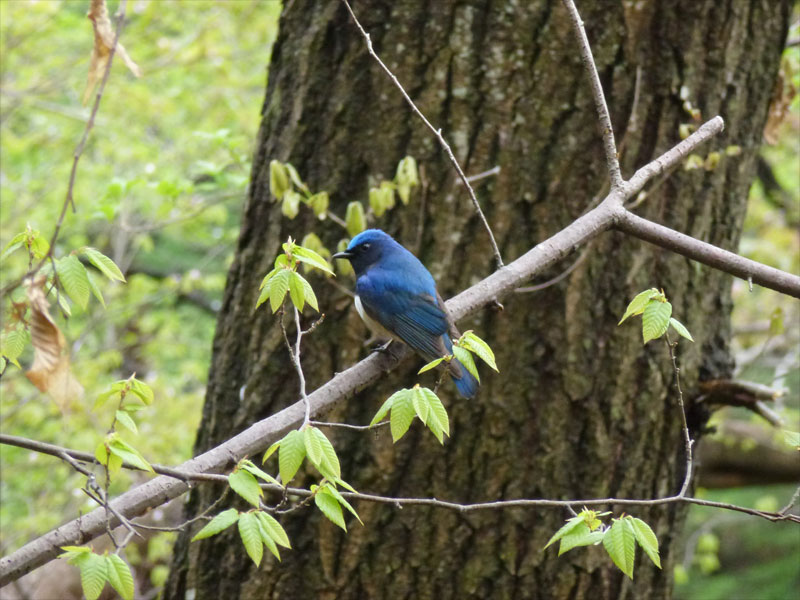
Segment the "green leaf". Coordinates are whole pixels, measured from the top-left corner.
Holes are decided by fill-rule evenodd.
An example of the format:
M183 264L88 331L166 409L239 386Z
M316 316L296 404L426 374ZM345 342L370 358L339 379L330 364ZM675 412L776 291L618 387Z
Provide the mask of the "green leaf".
M273 443L267 450L264 455L262 459L262 464L266 462L267 460L280 446L281 441L280 440Z
M659 568L661 567L659 552L659 543L655 534L648 524L640 519L632 517L628 517L636 539L645 552L654 564Z
M410 189L418 185L419 181L417 165L416 160L411 156L407 156L402 159L398 165L395 180L398 185L398 192L404 205L408 204L410 197Z
M281 210L283 215L290 219L294 219L298 214L300 205L302 198L299 193L290 189L284 193L282 201Z
M238 521L240 514L235 508L230 508L218 514L195 535L191 540L192 542L210 537L219 533Z
M327 214L327 211L329 207L329 196L327 192L323 191L324 192L319 192L311 196L307 201L314 213L319 219L324 219Z
M110 554L105 557L108 581L124 600L132 600L134 595L134 581L129 567L121 557L115 554Z
M687 328L680 322L674 318L670 318L669 321L670 325L674 328L679 335L693 342L694 342L693 338Z
M23 243L27 240L30 231L24 231L15 235L9 242L6 246L3 251L0 255L0 260L4 259L13 252L21 247Z
M37 234L33 238L29 239L29 243L30 251L36 259L41 259L45 257L49 251L50 247L49 242L35 232Z
M649 302L653 298L660 295L659 289L651 288L640 293L630 302L623 316L617 325L620 325L628 318L642 313Z
M453 346L453 351L454 355L458 360L467 370L470 373L480 382L480 379L477 368L472 355L468 350L459 346Z
M360 517L350 503L343 497L339 491L332 486L326 486L325 490L336 498L340 505L344 506L350 513L354 515L361 525L363 526L364 524Z
M285 167L288 173L291 180L298 189L308 192L308 187L302 180L299 175L296 169L293 165L289 163L285 163Z
M317 438L322 452L322 456L320 462L316 466L324 476L330 479L337 480L341 477L341 469L339 460L335 450L332 444L320 429L316 428L310 428L313 435Z
M784 330L784 313L782 307L776 307L772 312L770 316L769 331L769 336L776 336L782 334Z
M428 415L430 408L427 398L422 390L418 385L411 389L411 400L414 410L421 421L427 425Z
M289 271L289 289L290 297L294 306L301 312L305 303L305 288L302 283L302 276L294 271Z
M126 412L122 410L116 410L116 419L118 423L130 431L134 434L138 434L138 430L136 425L134 421L130 415Z
M461 346L474 353L495 371L499 373L495 360L495 355L487 343L476 335L471 331L467 331L462 336L460 344Z
M289 288L290 270L286 269L282 269L277 273L270 280L268 285L269 289L269 293L270 303L273 313L277 312L283 302L283 300Z
M280 445L279 460L279 469L283 485L287 486L300 467L306 454L304 435L302 431L294 430L288 433L281 441Z
M335 260L337 270L343 275L348 275L353 273L352 265L349 260L340 258ZM348 245L349 241L348 239L343 239L338 242L337 247L337 252L341 252L345 251Z
M79 567L81 576L81 583L84 594L87 600L96 600L100 595L104 587L107 580L107 562L103 557L93 553L80 554L74 563Z
M449 424L449 418L446 410L438 396L431 390L427 388L422 388L422 391L426 397L430 408L428 419L428 426L436 436L439 442L443 444L443 438L442 434L450 435Z
M61 549L65 552L57 557L60 558L65 558L68 560L72 558L77 555L93 552L91 548L87 546L62 546Z
M90 289L92 293L105 309L106 305L101 290L100 290L90 272L87 271L86 274Z
M86 309L91 292L86 269L76 255L70 255L59 260L57 264L57 269L58 278L64 290L69 297L84 310Z
M419 375L438 366L441 362L445 360L445 357L441 357L430 362L423 366L418 372Z
M388 182L382 182L380 187L374 187L369 189L369 205L376 217L381 217L387 210L392 208L395 204L394 197L394 186Z
M308 427L303 430L304 443L306 454L310 460L315 466L319 464L322 457L322 450L319 439L313 434L313 427Z
M154 473L152 467L134 447L118 438L113 438L108 443L108 447L111 453L134 467Z
M118 281L125 282L126 280L121 271L111 258L107 257L103 253L96 249L91 247L86 247L81 250L91 264L95 266L100 271L109 279Z
M258 467L249 460L245 460L240 463L240 468L241 468L249 472L253 475L263 480L268 483L271 483L276 485L280 485L279 481Z
M581 522L579 525L560 539L559 552L559 556L576 547L592 545L601 542L604 537L604 532L596 531L592 532L585 522Z
M314 496L315 504L328 519L345 531L347 531L341 506L338 501L333 495L329 493L327 487L321 487Z
M289 172L284 164L276 160L272 160L269 165L270 169L270 178L269 185L271 194L276 201L281 200L286 192L290 187L289 180Z
M384 418L391 408L393 404L398 398L403 397L407 390L403 389L396 392L389 397L383 404L373 418L370 423L370 425L374 425L379 422Z
M154 399L154 395L152 390L147 384L140 380L133 377L130 381L130 391L140 399L146 405L151 405Z
M356 236L357 234L366 229L366 218L363 205L359 201L354 201L347 204L345 219L346 227L348 234L352 237Z
M407 432L415 415L415 410L411 400L412 390L404 389L394 395L402 393L393 403L391 408L390 425L393 441L396 442Z
M783 430L785 443L794 448L800 451L800 432L796 432L788 430Z
M633 579L633 575L635 552L635 542L636 540L633 528L628 519L615 519L610 529L606 531L603 539L603 543L609 555L620 570L630 578Z
M242 541L247 553L256 565L259 566L263 555L263 544L260 529L259 519L254 512L242 513L238 520L238 528Z
M645 308L643 312L643 321L642 330L644 343L662 336L666 332L669 325L669 321L672 311L672 305L668 302L661 302L657 300L652 300Z
M260 487L254 475L245 469L238 469L228 475L228 483L232 489L249 503L256 507L260 506L260 500L263 496L263 492Z
M321 270L332 275L334 274L330 266L326 260L316 252L310 249L296 245L291 250L291 255L299 261ZM284 249L286 249L286 244L284 244Z
M562 538L583 523L583 517L577 516L567 520L566 524L561 527L550 539L544 547L543 550Z
M260 511L256 513L264 526L265 531L269 534L270 539L274 540L278 544L286 548L291 549L291 545L287 534L279 522L269 514L263 511Z
M2 374L5 370L7 363L8 362L6 358L2 356L0 356L0 374Z
M13 364L19 368L21 368L18 362L18 358L22 353L30 340L30 333L22 327L18 327L4 334L0 339L0 353L4 356Z

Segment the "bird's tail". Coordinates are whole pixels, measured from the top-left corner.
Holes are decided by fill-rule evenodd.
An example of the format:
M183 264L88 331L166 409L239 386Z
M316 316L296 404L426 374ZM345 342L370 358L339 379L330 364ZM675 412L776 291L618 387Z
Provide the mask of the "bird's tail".
M466 369L458 359L454 357L450 362L449 367L449 371L451 376L460 395L465 398L470 399L476 395L479 384L478 380ZM449 336L445 334L444 341L448 352L452 353L452 342Z

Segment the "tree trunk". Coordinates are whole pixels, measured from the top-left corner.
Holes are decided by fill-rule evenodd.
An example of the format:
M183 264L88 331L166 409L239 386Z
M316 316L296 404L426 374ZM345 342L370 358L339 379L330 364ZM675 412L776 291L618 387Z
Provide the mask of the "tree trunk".
M360 490L384 495L432 497L467 502L520 498L660 497L677 492L684 476L685 456L672 367L663 341L642 346L639 324L616 325L629 299L644 288L662 288L697 342L678 345L682 384L689 402L699 379L728 377L732 365L728 350L731 277L617 233L606 233L589 245L587 258L565 280L543 290L504 297L502 312L488 309L458 324L483 336L496 351L500 375L483 368L481 392L473 402L460 400L449 382L440 393L451 415L452 437L442 446L418 424L396 445L387 433L328 430L342 459L343 477ZM413 250L433 273L445 298L471 285L495 269L489 240L443 152L372 58L341 3L294 0L287 5L274 51L241 235L218 324L206 402L195 451L202 452L299 398L296 379L275 318L265 307L253 312L260 284L285 239L315 231L330 249L345 235L343 229L304 210L294 220L285 219L269 194L269 160L291 161L313 190L329 190L332 211L342 216L349 200L366 200L370 180L391 178L398 161L408 153L417 159L425 175L407 207L399 206L373 222ZM354 8L378 52L431 122L442 130L468 175L501 166L500 174L475 185L506 262L568 225L608 189L596 111L565 9L556 0L528 2L394 0L356 2ZM207 598L663 598L671 596L671 572L685 510L677 505L629 511L651 524L660 539L663 571L639 556L633 583L615 568L601 547L579 548L561 557L543 545L569 515L556 509L520 509L462 514L436 509L358 503L364 527L350 520L346 535L311 508L281 517L293 544L280 563L268 556L258 570L247 556L235 530L189 545L189 534L180 535L165 598ZM662 0L658 2L579 2L610 108L625 176L678 142L681 123L694 123L688 109L699 109L703 120L721 113L727 130L701 151L724 154L715 169L678 170L653 187L638 213L713 244L736 250L752 174L788 24L789 0ZM309 276L327 318L314 334L304 338L303 367L311 390L365 355L366 332L349 298L317 276ZM415 375L422 361L409 358L379 384L344 402L326 419L366 424L389 394L418 380L431 385L434 374ZM194 490L187 505L190 515L207 507L222 491L205 485ZM693 433L697 437L706 417L690 410ZM537 281L553 278L579 256L582 250ZM724 156L729 144L743 148L739 156ZM338 282L352 288L352 279L339 276Z

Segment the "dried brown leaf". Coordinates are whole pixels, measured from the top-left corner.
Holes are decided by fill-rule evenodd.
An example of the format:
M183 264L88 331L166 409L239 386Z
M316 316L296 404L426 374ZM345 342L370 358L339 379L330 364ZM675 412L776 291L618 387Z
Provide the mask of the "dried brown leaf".
M83 105L87 103L97 83L102 79L110 57L110 53L114 43L115 34L109 16L105 0L92 0L87 17L92 21L94 32L94 44L91 56L87 84L83 98ZM116 52L122 59L131 72L137 77L141 77L141 72L138 66L129 56L122 44L117 43Z
M779 138L781 126L783 122L789 114L791 104L798 91L797 87L793 83L793 70L790 61L785 56L782 61L774 89L768 112L768 116L763 135L766 142L771 145L777 144Z
M59 408L63 411L83 393L83 388L70 372L70 363L64 336L49 314L49 304L43 290L44 280L31 284L27 291L31 312L31 336L34 349L34 363L25 376L41 391L49 394Z

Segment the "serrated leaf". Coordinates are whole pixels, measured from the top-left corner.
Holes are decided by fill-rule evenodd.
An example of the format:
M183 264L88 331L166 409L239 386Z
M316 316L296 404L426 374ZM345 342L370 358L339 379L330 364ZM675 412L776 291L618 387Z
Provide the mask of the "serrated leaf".
M124 600L132 600L134 595L134 581L130 568L121 557L115 554L110 554L105 557L107 569L107 577L108 581Z
M280 485L277 479L273 477L258 467L249 460L244 460L239 467L249 472L256 477L261 479L268 483Z
M291 545L287 534L279 522L273 517L267 513L260 510L257 514L270 538L283 547L291 549Z
M91 264L95 266L99 270L109 279L118 281L125 282L126 280L121 271L111 258L107 257L103 253L96 249L91 247L85 247L82 251Z
M81 584L84 595L87 600L96 600L100 595L104 587L107 580L107 563L103 557L93 553L81 554L78 561L74 563L79 567L81 576Z
M335 497L337 501L349 511L359 522L363 526L364 524L360 517L352 506L341 494L335 487L331 486L326 486L326 491Z
M262 464L266 462L266 461L280 446L281 441L280 440L273 443L267 450L264 455L262 459Z
M64 290L69 297L84 310L86 309L91 292L86 269L76 255L70 255L59 260L56 269L59 280Z
M319 312L318 302L315 294L312 287L308 281L297 273L297 277L299 277L301 285L302 285L304 298L307 304L312 307L315 311Z
M475 377L479 383L480 379L477 368L472 355L469 351L464 348L457 346L453 346L453 353L456 358L467 370L470 373Z
M670 318L672 311L672 305L668 302L662 302L655 300L651 300L649 304L644 309L642 317L642 330L644 343L661 337L666 332L670 322Z
M136 396L147 406L151 405L154 399L154 394L149 385L140 380L135 378L130 378L130 392Z
M642 313L650 300L660 294L659 290L652 288L640 293L630 302L623 316L617 325L620 325L628 318Z
M289 288L290 269L282 269L272 277L268 283L270 303L273 313L277 312L283 302L283 300Z
M413 405L411 401L411 390L401 390L402 394L393 403L391 408L390 423L390 428L395 444L407 432L416 413Z
M669 321L670 325L674 328L679 335L693 342L694 342L693 338L687 328L680 322L674 318L670 318Z
M347 531L341 506L335 497L327 492L327 488L322 488L314 495L315 504L328 519L345 531Z
M106 305L102 293L91 274L87 270L87 278L91 292L101 304L106 309Z
M377 412L371 421L369 425L374 425L379 422L384 418L391 408L393 404L397 399L397 398L402 397L407 390L404 389L394 393L386 400Z
M290 270L289 275L289 291L291 300L294 306L301 312L305 303L305 295L304 293L305 289L301 281L302 277L296 272Z
M283 196L290 186L289 181L289 173L285 165L279 161L273 160L269 163L270 173L269 185L271 194L276 201L281 200Z
M140 469L154 473L152 467L146 459L131 445L118 438L114 438L109 441L107 445L110 452L124 461Z
M442 357L429 362L418 371L418 374L421 374L438 366L441 362L445 360L445 357Z
M654 564L659 568L661 567L659 552L659 543L655 534L648 524L641 519L630 517L629 519L636 539L645 552Z
M271 538L269 533L266 528L264 521L259 516L264 513L259 511L255 513L258 518L259 530L262 542L279 561L281 560L280 553L274 540Z
M421 388L428 402L430 409L428 417L428 425L433 431L440 443L443 443L442 436L438 434L434 427L448 436L450 435L449 422L449 418L446 410L441 401L435 393L428 388Z
M296 191L289 189L284 193L281 206L281 211L283 215L290 219L294 219L299 213L300 204L302 199L301 195Z
M241 514L238 520L238 528L242 541L247 553L256 565L259 566L263 555L263 544L260 529L259 520L255 513L250 512Z
M599 531L591 531L584 521L561 538L559 548L559 556L576 547L592 545L602 541L604 537L604 533Z
M428 418L428 414L430 410L429 404L425 395L421 388L415 386L411 391L411 400L414 410L421 421L427 425Z
M603 540L603 544L612 560L620 570L630 578L633 579L633 575L635 552L635 543L636 539L631 524L625 518L614 520L610 529L606 531Z
M353 201L348 204L346 209L345 222L347 231L350 236L353 237L366 229L366 218L364 208L361 202Z
M25 346L30 342L30 334L25 328L16 328L4 334L0 339L0 353L4 356L12 363L19 368L18 357L23 353Z
M232 489L249 503L256 507L260 506L260 500L263 496L263 492L260 487L254 475L246 470L239 469L228 475L228 483Z
M313 433L313 427L309 427L303 430L303 435L306 454L310 460L315 466L319 464L322 457L322 451L319 440Z
M341 469L338 457L332 444L320 429L316 428L311 428L313 434L318 440L322 453L321 459L317 467L324 476L333 480L338 480L341 476Z
M219 533L238 521L239 517L239 512L234 508L230 508L218 514L196 534L191 540L192 542L210 537Z
M584 521L580 515L567 520L566 524L561 527L550 539L544 547L543 550L562 538L563 536L568 534L580 524Z
M57 557L60 558L64 558L68 560L72 557L78 555L92 552L91 548L87 546L62 546L61 549L65 552Z
M279 271L279 267L275 267L264 277L259 287L259 290L263 290L267 285L267 284L272 277Z
M499 372L496 363L494 353L488 344L471 331L467 331L462 337L461 346L474 353L478 356L491 368L497 372Z
M296 245L291 250L291 254L299 261L321 270L332 275L334 274L330 266L326 260L316 252L310 249ZM287 246L284 243L284 248Z
M303 432L297 430L293 430L286 435L281 441L279 455L279 469L283 485L287 486L300 467L306 454L304 436Z
M122 410L116 410L116 419L118 423L133 433L138 435L138 429L134 421L130 415L126 412Z

